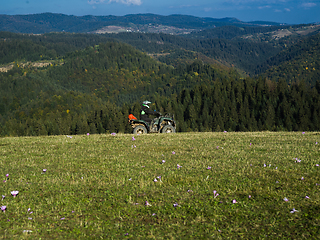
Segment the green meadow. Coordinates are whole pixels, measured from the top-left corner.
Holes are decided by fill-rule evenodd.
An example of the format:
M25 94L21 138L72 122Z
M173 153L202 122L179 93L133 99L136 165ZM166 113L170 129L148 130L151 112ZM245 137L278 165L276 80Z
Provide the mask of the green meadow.
M0 194L2 195L0 217L0 239L320 239L320 142L320 132L216 132L206 133L150 134L146 135L116 134L32 137L10 137L0 138ZM15 198L11 191L19 191Z

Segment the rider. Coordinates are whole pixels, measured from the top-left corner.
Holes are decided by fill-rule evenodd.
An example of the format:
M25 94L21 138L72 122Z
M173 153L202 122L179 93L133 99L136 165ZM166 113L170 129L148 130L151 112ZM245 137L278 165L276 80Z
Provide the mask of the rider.
M140 116L141 114L141 119L149 123L149 125L152 121L151 117L150 119L149 116L150 115L162 115L158 112L156 111L152 111L148 109L150 108L148 104L152 104L151 103L150 101L144 101L142 104L141 109Z

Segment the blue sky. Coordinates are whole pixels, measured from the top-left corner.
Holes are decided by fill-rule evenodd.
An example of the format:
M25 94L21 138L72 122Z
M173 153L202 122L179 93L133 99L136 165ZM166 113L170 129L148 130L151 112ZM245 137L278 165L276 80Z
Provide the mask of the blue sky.
M59 13L81 16L86 15L111 15L122 16L127 14L146 13L151 13L163 15L178 14L183 14L204 17L222 18L227 17L234 17L244 21L252 21L259 20L293 24L320 22L320 0L49 0L0 0L0 14L6 14L10 15L21 14L28 14L48 12Z

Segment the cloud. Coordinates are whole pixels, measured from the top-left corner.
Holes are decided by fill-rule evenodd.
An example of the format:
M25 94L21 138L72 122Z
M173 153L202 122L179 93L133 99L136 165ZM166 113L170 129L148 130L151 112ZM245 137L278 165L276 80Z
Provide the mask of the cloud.
M310 2L308 3L302 3L301 6L305 8L311 8L316 6L318 4Z
M258 9L262 9L271 8L271 6L270 5L266 5L264 6L259 6Z
M120 3L128 5L141 5L142 3L142 1L140 0L88 0L88 4L92 5L105 3L105 1L108 5L109 4L113 2Z
M292 10L288 8L283 9L288 12L290 12Z

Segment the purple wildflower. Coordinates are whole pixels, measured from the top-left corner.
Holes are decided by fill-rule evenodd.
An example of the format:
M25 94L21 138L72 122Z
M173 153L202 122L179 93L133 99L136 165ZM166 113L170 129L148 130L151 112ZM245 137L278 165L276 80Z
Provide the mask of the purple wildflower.
M224 133L227 133L227 131L224 131Z
M302 132L302 134L305 134L305 132Z
M145 201L145 205L148 206L153 206L147 202L149 201Z
M266 164L264 164L264 167L266 167Z
M156 178L152 181L157 182L158 180Z
M215 199L218 195L219 197L219 192L218 194L216 190L213 191L214 195L214 197Z
M189 189L187 192L193 192L193 191Z
M181 169L179 168L183 167L178 164L177 165L177 169Z
M172 151L173 156L175 153L175 151Z
M314 165L317 167L319 167L319 164Z
M2 201L5 197L5 195L2 195Z
M209 166L208 165L207 170L210 170L212 168Z
M251 195L249 195L248 197L250 200L251 196Z
M15 198L17 194L18 196L19 191L11 191L11 193Z
M286 202L290 201L285 197L283 200Z
M252 145L250 142L250 147Z
M304 180L304 177L302 177L301 180Z
M180 207L180 205L176 203L174 203L173 206L176 207Z
M166 162L165 160L162 160L162 164Z
M117 134L115 133L111 133L112 136L115 136Z
M219 146L217 146L216 149L219 149Z
M133 137L135 136L132 136L132 141L133 141L137 140Z
M30 217L27 219L32 220L32 218Z
M43 169L43 173L45 173L47 170L48 169Z
M64 217L59 220L64 220L65 218Z
M1 209L4 213L6 209L6 206L1 206Z
M6 174L7 179L9 176L9 174Z
M88 136L91 134L87 133L87 137Z
M298 209L297 211L294 207L291 212L290 210L290 213L298 212Z
M130 234L126 233L125 236L128 236Z
M157 214L153 213L152 216L155 216Z
M234 204L238 202L234 199L232 202Z
M307 196L304 198L309 199L309 197Z

